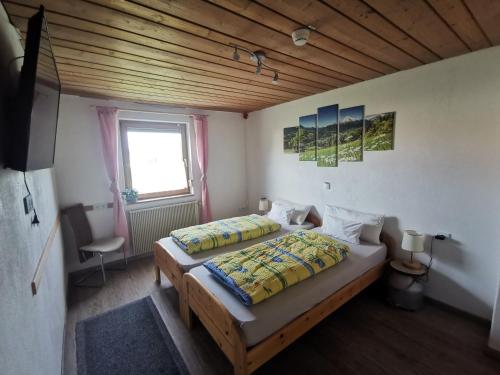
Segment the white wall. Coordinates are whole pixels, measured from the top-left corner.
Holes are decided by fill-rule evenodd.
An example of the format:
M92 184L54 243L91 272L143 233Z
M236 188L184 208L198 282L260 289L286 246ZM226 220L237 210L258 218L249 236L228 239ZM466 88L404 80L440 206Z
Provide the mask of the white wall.
M58 208L52 169L26 173L27 181L31 191L40 222L39 226L31 226L32 214L24 215L23 198L27 194L22 173L3 168L3 158L0 151L0 373L7 375L61 374L61 366L64 326L66 311L65 295L66 287L61 234L58 230L46 263L38 294L32 297L31 282L35 269L56 217ZM17 80L19 64L9 64L12 58L23 55L23 50L13 27L10 26L4 10L0 5L0 77L0 103L4 103L6 96L14 92L14 84ZM7 122L0 107L0 140L7 142L4 130L13 124Z
M120 108L179 113L201 113L208 114L209 132L209 167L207 179L214 218L222 218L244 214L246 210L245 131L241 114L215 111L205 111L142 105L128 102L111 101L63 95L61 99L55 166L61 208L79 202L85 205L112 202L112 196L108 189L109 183L103 162L101 139L95 105L114 106ZM200 175L194 142L194 133L188 116L174 116L159 114L120 111L120 117L124 119L134 119L188 122L191 138L195 198L200 199L199 179ZM113 232L112 209L89 211L88 215L95 238L110 236ZM72 249L67 249L67 263L69 271L89 266L91 263L81 265L77 259L76 252ZM164 204L193 199L193 197L178 199L163 200L152 204ZM123 190L124 184L122 177L121 187Z
M435 243L435 260L427 290L428 296L490 320L497 286L499 255L498 226L500 217L500 200L498 194L500 183L500 63L500 46L305 98L250 114L246 126L248 195L250 207L255 210L260 196L266 196L273 200L279 197L312 204L322 213L325 204L333 204L371 212L383 213L388 217L386 228L399 242L402 229L415 229L432 235L439 231L452 233L454 240ZM343 107L365 105L366 115L396 110L395 151L366 152L363 162L341 163L338 168L317 168L314 162L298 162L298 154L283 154L283 128L296 125L299 116L315 113L317 107L338 103ZM333 189L327 192L322 189L322 181L332 182Z

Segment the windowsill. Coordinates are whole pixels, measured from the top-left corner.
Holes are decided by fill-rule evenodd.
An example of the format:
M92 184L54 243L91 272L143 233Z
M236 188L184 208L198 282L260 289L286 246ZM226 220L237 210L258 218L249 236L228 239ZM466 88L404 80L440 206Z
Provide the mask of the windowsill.
M134 203L128 203L125 205L125 209L128 210L139 208L143 206L148 206L152 207L161 205L161 203L166 202L173 200L191 197L195 197L195 193L189 193L187 194L182 194L173 196L145 199L140 200Z

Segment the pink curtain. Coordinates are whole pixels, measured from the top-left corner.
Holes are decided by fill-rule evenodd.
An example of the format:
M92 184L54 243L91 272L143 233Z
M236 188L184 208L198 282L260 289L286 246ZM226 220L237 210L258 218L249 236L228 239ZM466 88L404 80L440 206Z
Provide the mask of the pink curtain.
M201 173L201 201L202 205L201 214L201 223L211 222L212 218L207 182L208 160L208 125L207 116L203 115L193 115L196 139L196 144L198 161Z
M114 234L116 236L120 236L125 238L125 250L128 254L128 238L129 238L127 221L124 206L118 186L118 119L117 115L118 111L116 108L97 107L97 112L99 120L102 139L103 152L105 164L108 176L110 180L110 185L109 189L113 195Z

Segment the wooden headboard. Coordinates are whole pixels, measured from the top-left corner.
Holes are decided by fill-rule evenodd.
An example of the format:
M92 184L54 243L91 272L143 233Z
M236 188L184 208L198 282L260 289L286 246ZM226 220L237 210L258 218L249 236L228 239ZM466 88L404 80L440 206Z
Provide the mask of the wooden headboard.
M320 217L319 217L311 211L310 211L307 217L306 216L306 221L311 223L314 224L315 227L319 227L322 225L322 221Z
M380 237L381 242L382 242L386 245L387 249L387 258L393 258L394 256L395 246L395 242L393 237L389 235L386 231L382 230Z

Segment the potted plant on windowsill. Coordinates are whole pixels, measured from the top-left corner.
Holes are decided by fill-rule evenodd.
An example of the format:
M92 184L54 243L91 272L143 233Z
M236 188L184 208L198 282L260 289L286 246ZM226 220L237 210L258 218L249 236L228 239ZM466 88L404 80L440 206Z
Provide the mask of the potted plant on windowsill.
M136 203L138 198L138 191L132 188L130 188L126 187L124 191L123 190L122 195L127 204L129 204Z

